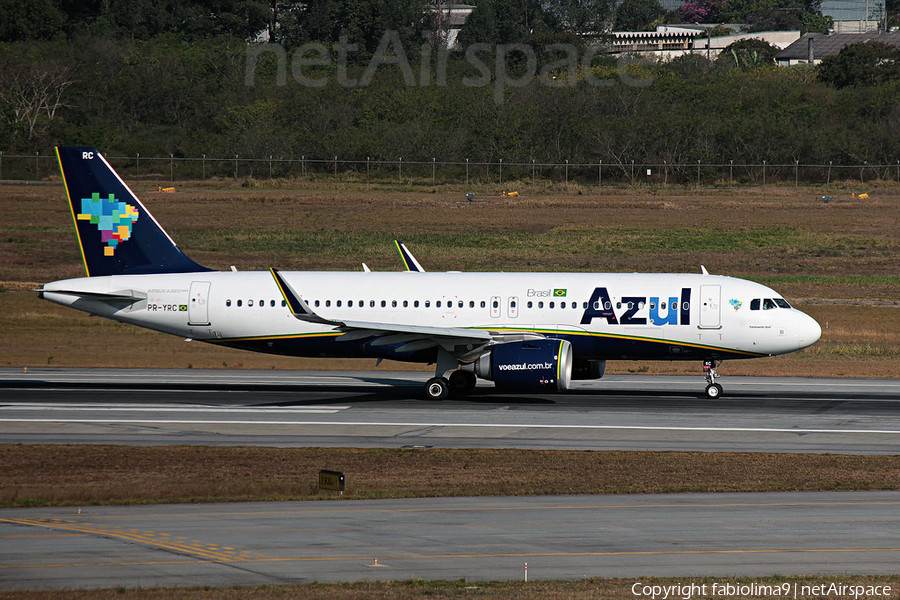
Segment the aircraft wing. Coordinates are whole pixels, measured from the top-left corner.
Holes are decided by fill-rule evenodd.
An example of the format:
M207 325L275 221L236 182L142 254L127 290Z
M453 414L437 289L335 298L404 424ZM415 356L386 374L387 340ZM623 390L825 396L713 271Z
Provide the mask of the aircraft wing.
M439 347L462 359L480 354L484 347L502 341L509 341L510 335L481 329L452 328L359 321L325 319L313 311L309 306L291 287L277 270L273 268L270 270L289 309L295 318L308 322L332 326L345 332L338 340L347 341L377 337L372 346L402 344L396 351L401 352L409 352ZM535 334L524 334L527 337L543 337ZM522 338L523 334L514 334L517 339Z

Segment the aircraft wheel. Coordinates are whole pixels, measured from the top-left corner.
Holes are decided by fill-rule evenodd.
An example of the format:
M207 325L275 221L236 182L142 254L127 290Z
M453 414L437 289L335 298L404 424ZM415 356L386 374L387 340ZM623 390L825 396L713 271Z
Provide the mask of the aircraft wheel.
M716 383L708 385L706 389L706 394L709 399L716 399L720 397L723 393L723 389L721 385Z
M476 386L477 379L474 373L468 371L458 370L450 374L449 383L451 393L456 394L462 394L471 392Z
M442 400L448 397L450 392L449 382L445 379L441 377L435 377L430 379L426 382L425 389L427 397L432 400Z

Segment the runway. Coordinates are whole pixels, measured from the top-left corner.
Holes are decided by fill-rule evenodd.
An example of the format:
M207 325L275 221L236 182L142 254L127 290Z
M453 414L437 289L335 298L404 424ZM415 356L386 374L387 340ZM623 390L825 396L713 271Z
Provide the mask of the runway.
M900 380L870 380L722 377L727 395L712 401L702 396L703 377L609 376L597 381L575 382L570 392L556 395L502 395L483 382L469 397L441 402L424 401L421 390L426 374L398 372L167 371L137 370L0 369L0 443L75 443L151 445L162 444L299 446L591 449L667 450L889 454L900 453Z
M481 581L523 579L526 562L530 579L673 576L680 577L750 576L802 574L834 574L836 581L849 574L890 574L900 562L900 492L812 493L471 498L245 504L89 507L79 515L74 508L0 510L0 590L182 586L245 586L334 581L391 580L415 578Z

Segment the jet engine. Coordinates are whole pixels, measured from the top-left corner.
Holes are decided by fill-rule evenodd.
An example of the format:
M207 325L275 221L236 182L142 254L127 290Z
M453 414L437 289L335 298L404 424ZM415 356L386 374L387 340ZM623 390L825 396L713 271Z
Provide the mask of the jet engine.
M494 346L474 362L472 366L476 375L481 378L494 381L497 388L539 392L567 390L571 381L573 361L571 344L567 341L556 339L543 339L515 342L508 342Z

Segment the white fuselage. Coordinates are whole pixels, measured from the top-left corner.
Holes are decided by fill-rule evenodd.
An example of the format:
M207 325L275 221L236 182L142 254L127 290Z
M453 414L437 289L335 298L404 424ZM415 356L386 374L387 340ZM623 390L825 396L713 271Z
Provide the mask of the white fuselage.
M284 279L324 319L431 327L482 329L494 332L532 332L569 339L577 359L650 359L745 358L787 353L813 344L822 331L810 316L788 306L774 290L747 280L702 274L488 273L383 272L282 272ZM270 272L203 272L180 274L123 275L62 280L43 286L44 299L114 320L188 338L266 352L308 356L379 356L426 361L427 356L395 356L391 347L364 347L362 335L341 343L342 330L293 318ZM111 293L131 300L105 299Z

